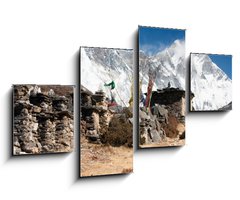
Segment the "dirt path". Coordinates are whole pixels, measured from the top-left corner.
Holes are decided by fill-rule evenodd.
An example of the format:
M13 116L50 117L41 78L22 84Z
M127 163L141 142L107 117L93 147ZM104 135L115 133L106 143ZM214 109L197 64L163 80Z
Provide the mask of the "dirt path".
M80 173L82 177L87 176L93 176L113 174L128 173L132 172L133 168L133 149L131 148L120 146L122 147L117 147L107 146L99 144L93 144L89 143L86 139L82 137L81 140L81 159L80 168L81 172Z
M148 144L140 145L141 148L147 148L162 147L166 147L177 146L181 146L185 145L185 141L184 139L182 140L171 138L166 138L166 141L164 141L158 144Z

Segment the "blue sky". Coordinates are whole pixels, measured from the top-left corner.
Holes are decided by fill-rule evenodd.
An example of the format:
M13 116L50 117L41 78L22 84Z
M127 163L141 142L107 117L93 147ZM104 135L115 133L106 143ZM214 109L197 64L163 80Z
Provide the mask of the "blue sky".
M208 55L215 64L224 71L229 78L232 79L232 56L230 55L218 55L208 54Z
M150 55L150 56L154 55L168 47L176 40L178 39L181 40L185 40L185 30L169 29L162 28L148 27L139 26L139 49L145 52L145 54Z

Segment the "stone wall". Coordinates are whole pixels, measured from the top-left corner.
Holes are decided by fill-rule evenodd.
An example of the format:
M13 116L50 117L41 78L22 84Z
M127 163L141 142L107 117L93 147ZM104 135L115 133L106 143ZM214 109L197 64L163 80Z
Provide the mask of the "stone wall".
M62 152L71 152L73 149L73 135L74 131L73 110L73 86L44 86L44 92L41 91L41 86L31 85L13 85L13 104L14 110L13 133L13 155L30 154L55 153ZM57 94L52 88L56 88L66 95L65 96Z
M80 127L81 135L87 138L88 142L95 143L110 144L108 145L117 146L126 145L132 148L132 124L130 120L132 117L132 111L128 108L123 108L117 105L112 106L108 101L104 92L100 91L96 91L94 94L85 88L86 87L81 86L81 91L80 106L81 112L80 113L81 118Z
M140 120L140 145L149 144L160 144L164 142L169 138L178 140L179 139L185 139L185 91L181 90L177 88L166 88L161 90L153 91L150 103L150 108L146 108L144 107L140 108L139 114Z

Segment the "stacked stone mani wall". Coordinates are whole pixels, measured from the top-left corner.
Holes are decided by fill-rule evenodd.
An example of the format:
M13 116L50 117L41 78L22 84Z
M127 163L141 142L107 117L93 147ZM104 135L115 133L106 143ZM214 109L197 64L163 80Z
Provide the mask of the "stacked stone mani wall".
M140 145L149 144L160 144L166 141L166 138L185 139L185 91L177 88L166 88L161 90L153 91L150 104L150 111L146 108L142 107L139 112L140 124Z
M71 152L73 149L73 135L74 131L73 110L73 86L47 86L25 85L13 85L13 112L14 117L13 122L13 155L32 154L52 153L65 152ZM53 90L61 91L61 96Z
M93 143L104 144L108 144L114 146L118 146L125 145L131 147L133 142L132 135L132 112L130 108L118 106L117 105L111 106L108 105L108 100L105 93L101 91L96 91L94 94L85 87L81 86L81 103L80 101L81 116L80 129L81 135L87 138L89 142Z

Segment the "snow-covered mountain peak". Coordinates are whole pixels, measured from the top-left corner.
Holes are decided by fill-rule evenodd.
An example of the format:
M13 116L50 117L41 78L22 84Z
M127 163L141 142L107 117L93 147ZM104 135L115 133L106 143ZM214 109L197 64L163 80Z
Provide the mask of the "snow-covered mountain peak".
M212 65L215 63L213 63L208 55L204 54L194 54L194 56L192 56L192 63L194 64L194 68L198 74L202 74L203 72L209 74L215 73L214 72L216 68L216 67Z
M180 48L181 50L184 45L185 47L185 42L186 41L182 40L177 39L177 41L176 39L168 49L172 49L175 50Z
M185 41L181 40L175 40L170 46L161 51L156 54L156 57L164 55L165 56L166 54L170 54L168 55L171 56L178 55L176 56L180 57L184 56L185 52L184 50L185 48Z
M225 73L225 72L214 63L212 61L210 57L206 54L191 54L191 90L195 96L193 100L193 106L195 110L217 110L229 104L232 100L232 95L231 91L232 81Z
M215 64L207 54L192 54L195 55L191 57L192 61L192 75L196 75L196 73L201 75L202 77L208 75L213 76L219 80L224 79L222 80L227 80L231 82L231 79L226 75L224 71Z
M153 56L148 56L142 52L139 55L140 78L142 81L142 88L143 92L146 92L149 78L148 76L149 72L156 74L153 89L155 90L164 88L168 86L168 83L170 83L172 87L183 89L185 90L185 73L186 69L184 61L185 61L185 42L180 40L176 40L168 47Z

